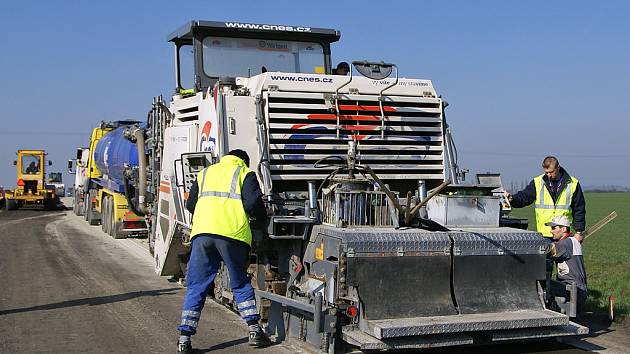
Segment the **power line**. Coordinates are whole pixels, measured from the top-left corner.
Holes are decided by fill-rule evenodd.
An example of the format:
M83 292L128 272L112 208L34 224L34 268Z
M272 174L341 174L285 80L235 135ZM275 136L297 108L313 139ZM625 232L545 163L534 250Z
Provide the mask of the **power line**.
M519 157L537 157L546 156L546 154L538 154L526 153L512 152L480 151L462 150L460 149L459 153L463 155L469 154L474 155L506 156ZM630 154L567 154L557 153L554 155L564 158L630 158Z
M86 134L87 133L71 132L63 132L41 131L0 131L0 135L33 135L44 136L42 135L49 136L85 136Z

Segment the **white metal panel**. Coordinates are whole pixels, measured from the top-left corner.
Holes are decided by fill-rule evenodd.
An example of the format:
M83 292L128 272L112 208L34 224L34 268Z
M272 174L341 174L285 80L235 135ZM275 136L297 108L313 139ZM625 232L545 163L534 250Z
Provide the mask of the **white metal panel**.
M250 96L226 96L226 106L227 118L226 137L228 142L229 150L238 149L244 150L248 153L251 162L250 167L255 170L256 165L260 159L259 154L259 147L257 139L256 105L255 98Z
M160 187L158 195L158 208L154 255L156 263L156 272L161 275L175 274L179 269L179 262L175 254L171 253L171 248L181 246L180 240L172 238L177 220L176 207L183 213L183 188L175 188L175 181L183 182L176 160L180 159L182 153L189 152L194 148L197 129L197 123L190 123L186 125L174 126L164 129L164 146L160 176ZM174 193L178 193L179 198L174 198Z
M279 91L320 92L334 93L341 87L340 93L347 93L354 91L364 94L378 94L384 89L396 82L394 78L390 78L381 80L374 80L360 76L345 76L292 73L285 73L267 72L251 78L237 78L237 84L247 86L254 92L260 92L268 89L272 86ZM386 90L386 95L417 96L437 97L437 96L430 80L424 80L400 78L397 84Z

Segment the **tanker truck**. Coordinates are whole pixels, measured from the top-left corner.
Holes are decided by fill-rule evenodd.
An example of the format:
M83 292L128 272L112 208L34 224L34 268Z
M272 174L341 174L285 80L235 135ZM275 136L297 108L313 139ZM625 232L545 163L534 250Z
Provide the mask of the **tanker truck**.
M480 344L518 340L531 340L587 333L588 329L570 321L571 312L553 311L555 298L546 287L546 241L536 232L503 226L499 197L491 194L496 185L465 185L445 112L446 104L429 80L401 78L393 63L355 61L349 76L332 75L330 45L341 38L337 30L307 27L229 22L191 21L167 37L175 45L175 93L168 103L156 96L145 125L127 131L126 135L137 143L138 173L130 173L128 181L138 195L129 201L149 220L149 239L158 275L185 274L186 254L189 250L192 215L183 206L197 174L232 149L247 150L262 188L265 202L274 212L266 226L254 232L249 271L269 333L331 354L351 349L385 350ZM214 300L235 308L225 268L221 268L214 284ZM193 64L182 61L183 54L193 52ZM187 87L182 72L195 73Z
M91 226L100 224L103 231L115 238L124 238L130 236L146 236L148 229L144 217L138 215L131 200L135 197L135 188L128 183L130 175L137 172L138 162L138 156L136 144L125 137L125 131L139 128L139 121L124 121L102 122L100 126L93 129L91 137L86 166L87 178L82 180L81 184L75 184L75 196L79 197L76 203L80 206L83 199L84 216Z

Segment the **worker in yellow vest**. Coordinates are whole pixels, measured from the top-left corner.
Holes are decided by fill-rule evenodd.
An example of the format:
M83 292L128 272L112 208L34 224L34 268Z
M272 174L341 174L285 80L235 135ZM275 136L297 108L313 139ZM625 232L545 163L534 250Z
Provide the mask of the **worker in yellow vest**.
M565 216L571 224L571 228L576 231L574 237L581 242L583 238L582 233L585 228L585 218L586 212L585 201L579 181L568 173L559 163L556 157L547 155L542 164L544 174L535 177L526 188L513 195L505 191L505 196L514 208L521 208L534 203L537 231L551 240L553 236L548 226L544 225L557 216Z
M261 347L270 345L271 341L259 325L260 317L251 283L246 271L248 263L252 237L249 221L250 217L260 221L266 218L266 209L262 200L262 193L255 173L249 169L249 157L245 151L236 149L231 151L221 159L219 163L212 165L199 172L196 183L190 189L186 207L193 215L191 236L192 242L192 249L187 271L186 280L187 290L179 329L178 353L192 353L191 336L196 333L199 319L207 296L222 261L228 269L231 288L240 314L248 325L250 346Z

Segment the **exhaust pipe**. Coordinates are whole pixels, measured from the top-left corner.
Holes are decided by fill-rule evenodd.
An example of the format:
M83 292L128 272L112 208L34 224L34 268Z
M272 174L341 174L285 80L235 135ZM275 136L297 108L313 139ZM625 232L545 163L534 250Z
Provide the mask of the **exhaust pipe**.
M138 155L139 172L138 191L139 195L138 206L139 211L143 214L148 214L149 210L146 204L147 184L147 163L146 159L145 150L144 129L138 128L133 131L134 138L135 136Z
M138 158L138 204L137 208L133 208L135 212L144 215L148 214L149 210L146 203L147 187L147 162L145 152L145 130L136 126L132 126L124 131L124 137L135 143L137 148ZM125 180L125 190L127 186L127 182ZM129 199L133 197L128 195L128 203ZM133 207L133 202L129 204ZM126 196L127 192L125 192Z

